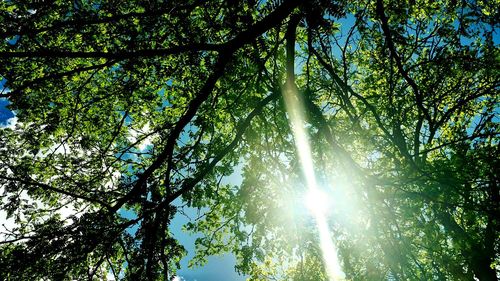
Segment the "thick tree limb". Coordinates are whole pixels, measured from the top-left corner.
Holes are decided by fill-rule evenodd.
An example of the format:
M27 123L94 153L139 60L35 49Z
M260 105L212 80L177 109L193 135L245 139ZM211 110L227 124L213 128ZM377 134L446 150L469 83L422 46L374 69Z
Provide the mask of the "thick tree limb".
M148 215L165 208L178 198L183 194L192 190L199 182L205 178L220 161L228 154L235 149L242 139L242 137L246 130L250 125L252 120L262 112L269 103L277 99L281 95L281 91L276 90L261 101L257 105L237 127L235 136L231 142L213 158L211 162L204 167L203 169L190 179L185 180L181 188L168 194L168 195L162 202L152 209L146 210L137 218L127 223L126 226L132 225Z
M125 196L118 201L112 209L112 211L116 211L125 203L139 194L152 174L172 157L173 151L179 137L185 126L193 119L202 103L208 98L215 86L219 78L223 76L225 67L230 60L234 52L243 46L254 41L256 37L282 22L301 2L297 0L291 0L285 2L261 21L248 28L247 30L241 33L232 40L225 44L224 50L220 53L212 73L203 86L196 97L189 103L186 113L180 118L170 133L165 147L152 163L139 177L131 191ZM182 192L185 192L186 188L181 188ZM175 196L178 192L171 195Z

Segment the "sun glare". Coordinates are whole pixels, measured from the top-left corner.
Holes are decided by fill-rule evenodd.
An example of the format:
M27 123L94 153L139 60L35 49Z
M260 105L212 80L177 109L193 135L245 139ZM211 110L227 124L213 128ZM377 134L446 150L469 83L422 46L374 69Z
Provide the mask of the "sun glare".
M310 188L306 194L305 197L305 205L312 214L326 214L330 206L330 202L329 197L326 193L317 188Z
M326 216L326 212L329 207L329 203L328 196L317 187L312 156L307 133L304 127L304 109L295 87L289 85L283 94L286 107L289 114L290 123L294 138L296 148L301 163L301 167L306 179L308 190L304 199L307 207L311 212L314 217L319 234L320 246L322 252L324 264L330 281L337 281L344 280L345 276L341 268L338 258L336 247L332 240Z

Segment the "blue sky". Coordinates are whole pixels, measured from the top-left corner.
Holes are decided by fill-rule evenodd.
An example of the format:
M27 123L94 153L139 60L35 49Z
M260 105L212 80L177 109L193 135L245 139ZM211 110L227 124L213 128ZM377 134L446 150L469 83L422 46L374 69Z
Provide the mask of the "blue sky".
M178 213L171 222L170 229L179 242L185 247L187 254L181 261L181 268L178 272L178 276L182 277L184 281L241 281L247 279L235 272L234 268L236 260L232 254L227 254L220 256L212 256L208 258L208 262L204 267L188 268L188 261L194 257L195 249L194 245L196 238L201 236L196 234L192 235L183 231L182 229L183 225L190 221L188 219L196 217L197 213L195 209L189 208L191 209L184 209L186 216ZM134 217L133 213L129 211L124 211L120 214L130 218ZM132 232L136 230L137 226L130 229Z
M8 105L8 101L6 99L0 98L0 124L4 124L5 123L7 119L11 118L14 116L12 112L5 107Z
M173 220L171 226L170 225L171 230L179 241L186 249L188 253L186 257L181 262L182 269L177 273L187 281L234 281L245 280L246 278L237 274L234 269L235 261L235 257L231 254L226 254L222 256L213 256L208 258L208 263L202 267L190 269L187 266L188 262L194 255L194 242L198 235L190 235L182 231L182 226L190 220L182 215L178 214ZM187 215L191 217L195 217L196 211L191 209L192 210L187 210Z
M213 256L208 258L208 262L204 267L189 269L187 267L188 262L194 255L194 241L198 236L194 235L190 235L182 231L182 226L190 220L187 217L180 214L177 214L172 221L171 226L171 230L179 241L186 249L188 253L186 257L181 262L182 269L177 273L187 281L238 281L246 280L246 277L238 275L235 271L234 268L236 260L233 254L226 254L222 256ZM234 173L230 176L222 180L221 184L229 184L240 185L242 181L242 164L234 168ZM185 211L188 216L192 218L196 215L196 209L187 209Z
M5 98L0 98L0 125L5 124L6 121L10 118L14 117L14 114L9 110L6 107L9 103L7 99ZM3 90L5 90L4 86L6 82L6 80L5 79L1 79L0 82L0 93L4 93Z

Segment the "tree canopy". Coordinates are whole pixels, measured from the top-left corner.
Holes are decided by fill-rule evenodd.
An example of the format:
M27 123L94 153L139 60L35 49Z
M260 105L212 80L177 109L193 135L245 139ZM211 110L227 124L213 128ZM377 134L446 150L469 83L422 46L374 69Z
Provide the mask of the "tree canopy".
M346 280L497 280L500 276L500 163L499 159L500 21L499 1L414 0L410 1L363 0L179 1L24 1L8 0L0 2L0 73L4 86L0 93L15 115L15 122L0 128L0 209L16 222L15 227L4 229L0 237L0 280L100 280L111 275L117 280L173 280L185 251L168 227L173 217L185 208L200 209L200 216L185 225L186 231L201 233L192 265L203 265L207 256L230 252L237 257L236 269L253 280L334 280L327 270L332 258L336 258ZM336 253L324 249L320 225L306 204L310 182L314 182L326 201L321 211ZM223 180L234 173L241 173L241 185ZM310 204L321 204L316 196Z

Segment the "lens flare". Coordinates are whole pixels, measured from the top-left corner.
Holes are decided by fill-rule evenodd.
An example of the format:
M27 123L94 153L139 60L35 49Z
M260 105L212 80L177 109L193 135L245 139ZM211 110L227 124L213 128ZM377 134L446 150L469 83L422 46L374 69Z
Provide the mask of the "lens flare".
M283 93L286 108L289 115L290 124L292 131L302 170L305 176L308 189L307 195L305 199L305 203L314 217L318 230L320 242L320 246L324 262L330 281L339 281L344 279L345 275L342 270L338 258L337 250L331 238L331 234L327 223L326 212L328 208L328 199L320 190L317 185L314 170L311 151L306 131L304 128L304 110L303 103L298 93L297 89L293 83L287 83L287 87Z

